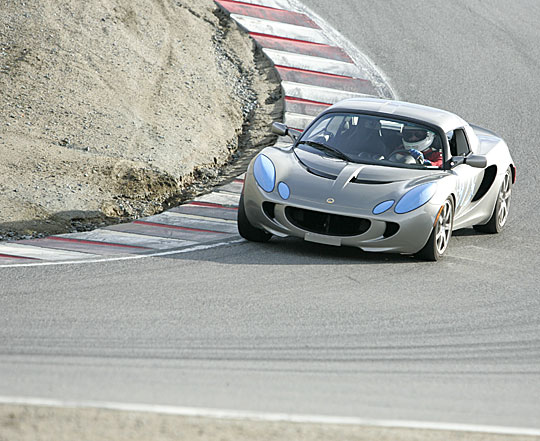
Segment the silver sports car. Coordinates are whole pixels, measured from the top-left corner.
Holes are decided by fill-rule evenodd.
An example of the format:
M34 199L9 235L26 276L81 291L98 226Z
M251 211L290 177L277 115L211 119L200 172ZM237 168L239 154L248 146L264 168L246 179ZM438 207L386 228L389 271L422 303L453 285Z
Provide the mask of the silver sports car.
M265 242L273 236L295 236L311 242L337 246L344 245L358 247L365 251L406 253L415 254L426 260L438 260L446 251L453 230L469 227L488 233L499 233L507 221L512 186L516 177L516 169L505 142L491 131L469 124L459 117L446 111L410 103L377 99L361 98L344 100L330 107L316 118L303 133L279 123L272 124L275 133L292 137L293 144L286 147L267 147L254 158L248 167L238 213L238 228L242 237L252 241Z

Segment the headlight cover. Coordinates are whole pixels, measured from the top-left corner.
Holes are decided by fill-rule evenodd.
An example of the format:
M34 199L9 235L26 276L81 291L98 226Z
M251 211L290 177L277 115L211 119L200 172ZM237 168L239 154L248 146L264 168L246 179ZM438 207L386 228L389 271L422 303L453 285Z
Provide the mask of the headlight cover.
M402 214L410 212L420 207L428 202L434 195L436 191L436 184L433 182L419 185L410 190L403 196L401 198L396 205L394 211L398 214Z
M282 199L286 200L289 198L290 194L290 189L288 185L284 182L280 182L278 185L278 192L282 198Z
M388 200L378 204L373 210L372 212L376 215L381 214L385 212L390 208L391 208L395 201L393 200Z
M272 192L275 186L276 174L275 167L271 160L267 156L260 154L256 159L253 168L253 172L255 179L258 184L264 191L268 192Z

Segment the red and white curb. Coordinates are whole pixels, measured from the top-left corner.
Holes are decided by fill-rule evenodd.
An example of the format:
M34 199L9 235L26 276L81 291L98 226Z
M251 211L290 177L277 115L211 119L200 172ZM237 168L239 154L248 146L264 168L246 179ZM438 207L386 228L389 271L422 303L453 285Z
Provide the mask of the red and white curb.
M51 236L46 238L0 243L0 267L44 264L53 262L58 263L73 263L105 260L121 260L132 258L155 256L162 256L189 251L205 249L235 242L238 237L236 221L238 203L243 183L241 177L231 183L220 187L215 191L197 198L187 203L160 214L140 219L130 223L114 225L92 231Z
M293 128L303 130L318 113L342 99L361 96L397 98L384 77L364 55L319 17L296 0L214 0L218 7L248 33L271 61L280 77L285 101L284 123ZM166 212L124 224L115 225L88 232L57 235L41 239L0 242L0 267L58 263L72 263L166 255L238 242L236 217L243 180L241 175L232 183L219 187L215 191ZM289 142L283 139L278 144Z

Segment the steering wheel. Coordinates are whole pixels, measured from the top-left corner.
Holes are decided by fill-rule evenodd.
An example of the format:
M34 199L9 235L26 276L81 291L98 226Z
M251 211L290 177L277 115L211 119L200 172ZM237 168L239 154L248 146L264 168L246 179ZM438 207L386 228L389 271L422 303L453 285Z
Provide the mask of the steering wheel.
M424 164L424 157L421 151L419 156L415 156L414 153L409 150L405 149L400 149L395 151L389 156L388 160L391 161L403 163L414 163L422 165ZM414 162L410 162L411 158Z

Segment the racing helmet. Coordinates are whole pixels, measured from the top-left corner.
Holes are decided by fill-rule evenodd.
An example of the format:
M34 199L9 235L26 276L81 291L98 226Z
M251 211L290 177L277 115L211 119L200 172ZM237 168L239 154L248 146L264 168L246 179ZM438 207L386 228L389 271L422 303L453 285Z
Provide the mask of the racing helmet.
M414 149L419 151L423 151L429 148L432 144L435 138L435 133L427 129L419 127L409 126L405 126L402 131L402 139L403 145L405 149L410 150Z

